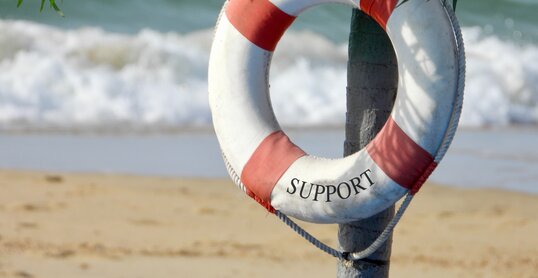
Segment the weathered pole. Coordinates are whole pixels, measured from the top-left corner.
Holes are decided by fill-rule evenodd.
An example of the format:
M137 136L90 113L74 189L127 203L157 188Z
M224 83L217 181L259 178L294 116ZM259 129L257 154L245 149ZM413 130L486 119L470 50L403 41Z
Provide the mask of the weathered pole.
M346 134L346 140L344 144L344 155L349 155L359 150L368 144L380 130L390 115L396 94L398 81L398 73L396 57L391 43L385 31L373 20L369 16L355 8L352 14L348 56ZM370 218L355 222L339 225L338 239L342 250L351 252L363 250L371 244L383 230L394 214L394 205L388 209ZM353 263L338 261L337 277L341 278L358 277L388 277L392 238L390 238L380 249L367 258Z

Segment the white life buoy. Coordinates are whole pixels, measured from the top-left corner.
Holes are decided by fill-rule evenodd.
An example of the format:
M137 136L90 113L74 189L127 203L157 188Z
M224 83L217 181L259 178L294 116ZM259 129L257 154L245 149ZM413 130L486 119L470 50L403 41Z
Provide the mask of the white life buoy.
M320 223L344 223L370 217L393 204L407 193L414 194L430 175L448 148L459 119L463 95L464 65L464 52L459 28L441 0L362 0L358 3L344 0L231 0L226 3L217 25L209 63L209 97L214 126L229 172L239 186L271 212L277 211L306 221ZM270 102L268 79L272 54L280 38L298 15L307 8L329 2L347 3L359 8L376 20L386 31L393 45L398 60L399 82L396 99L391 116L381 131L369 145L355 154L339 159L327 159L308 155L290 141L277 122Z

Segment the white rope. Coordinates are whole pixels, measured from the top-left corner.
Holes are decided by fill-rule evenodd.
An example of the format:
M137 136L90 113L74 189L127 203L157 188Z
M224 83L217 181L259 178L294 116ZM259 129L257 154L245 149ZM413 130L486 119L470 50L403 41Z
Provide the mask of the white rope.
M274 214L283 222L298 234L302 237L321 250L333 256L342 259L346 259L343 253L323 243L306 231L286 215L281 212L277 210Z
M439 149L434 159L435 162L439 163L446 153L455 135L458 126L463 104L463 95L465 84L465 73L466 69L465 52L461 29L458 20L452 7L444 0L442 2L449 17L452 23L457 46L458 64L457 71L458 69L457 78L456 98L450 121L446 132Z
M225 163L226 168L230 176L235 184L244 192L246 192L246 188L243 183L242 183L240 178L235 171L232 166L227 159L227 157L222 152L222 156Z
M411 202L414 196L414 195L408 193L405 198L397 212L393 218L385 228L383 232L379 236L371 245L362 251L350 253L348 257L349 260L359 260L365 258L369 256L379 249L383 243L385 243L392 233L395 227L398 223Z
M302 237L321 250L337 258L345 260L351 260L353 261L363 259L374 253L390 236L413 198L413 195L409 194L408 193L402 204L393 218L376 240L368 247L362 251L351 253L338 251L325 244L307 232L285 215L279 211L275 212L276 216Z

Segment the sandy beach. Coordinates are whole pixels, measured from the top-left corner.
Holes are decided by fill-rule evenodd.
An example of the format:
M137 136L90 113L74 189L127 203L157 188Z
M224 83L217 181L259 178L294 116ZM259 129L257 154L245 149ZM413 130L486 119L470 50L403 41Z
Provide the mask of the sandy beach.
M37 172L0 171L0 277L241 277L335 277L335 260L315 249L242 193L228 179L184 179L94 174L62 174ZM411 206L395 233L391 269L392 277L538 277L538 196L490 189L460 189L427 184ZM306 225L307 229L327 243L336 246L336 225Z

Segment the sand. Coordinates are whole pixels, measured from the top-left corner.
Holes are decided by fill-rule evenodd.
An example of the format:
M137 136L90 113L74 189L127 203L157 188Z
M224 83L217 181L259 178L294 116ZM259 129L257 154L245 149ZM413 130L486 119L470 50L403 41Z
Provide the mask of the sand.
M335 260L311 246L233 186L229 180L176 179L132 176L0 171L0 277L101 277L335 277ZM391 265L391 277L538 277L538 196L488 189L467 190L427 184L414 201L395 232ZM336 225L306 225L307 229L331 246L336 246Z

